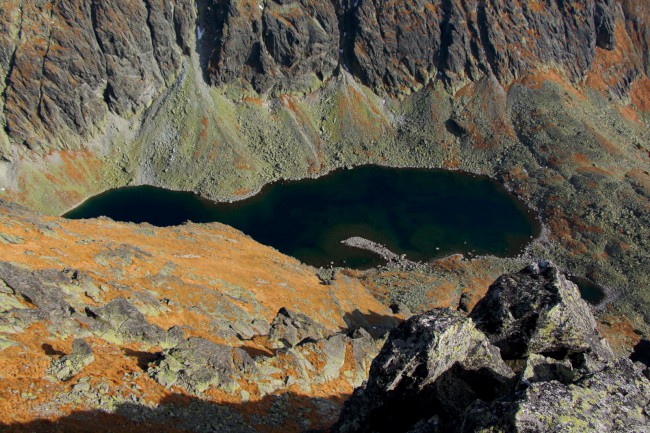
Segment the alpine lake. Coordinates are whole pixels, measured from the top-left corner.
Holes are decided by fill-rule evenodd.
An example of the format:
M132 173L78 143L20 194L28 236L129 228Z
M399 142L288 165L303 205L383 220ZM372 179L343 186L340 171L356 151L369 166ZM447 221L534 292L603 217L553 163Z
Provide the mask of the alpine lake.
M385 263L379 254L345 245L340 242L351 237L361 237L382 245L398 255L405 255L408 260L426 262L452 254L514 256L520 254L531 240L539 235L541 228L535 214L522 202L495 181L488 178L455 171L364 166L348 170L338 170L319 178L294 181L281 181L267 185L255 196L236 202L214 202L189 192L178 192L150 186L138 186L113 189L93 197L63 216L70 219L81 219L105 216L117 221L145 223L161 227L178 225L188 221L196 223L220 222L240 230L262 244L270 246L307 264L318 267L337 266L364 269Z

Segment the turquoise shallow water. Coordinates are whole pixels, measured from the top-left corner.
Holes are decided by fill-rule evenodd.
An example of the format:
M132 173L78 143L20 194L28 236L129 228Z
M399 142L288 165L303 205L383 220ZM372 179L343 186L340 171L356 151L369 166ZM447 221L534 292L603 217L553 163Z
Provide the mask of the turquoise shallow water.
M278 182L267 186L254 197L234 203L214 203L191 193L171 191L149 186L128 187L111 190L91 198L64 216L71 219L91 218L103 215L119 221L146 222L158 226L178 225L186 221L201 223L218 221L233 226L260 242L315 266L339 265L354 268L364 268L382 263L380 257L368 252L343 245L339 242L352 236L360 236L385 245L391 250L414 261L425 261L456 253L491 254L502 256L514 256L520 253L532 238L539 234L540 228L535 217L526 206L496 182L484 177L440 170L401 169L368 166L347 170L340 170L317 179Z

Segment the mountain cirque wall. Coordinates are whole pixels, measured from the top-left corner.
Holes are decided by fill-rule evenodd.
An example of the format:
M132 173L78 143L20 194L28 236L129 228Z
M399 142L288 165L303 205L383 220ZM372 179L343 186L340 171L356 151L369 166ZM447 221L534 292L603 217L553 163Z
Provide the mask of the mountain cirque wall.
M616 43L615 25L618 18L637 42L634 62L621 77L631 82L649 69L647 11L637 2L615 2L611 0L585 0L570 2L460 1L350 2L346 0L322 1L198 1L198 16L192 1L147 0L140 2L67 0L54 2L6 1L0 16L2 35L0 58L2 89L3 158L12 158L7 141L46 151L63 147L73 148L106 129L109 113L126 119L150 106L163 91L172 84L180 71L183 55L194 51L195 19L201 36L198 46L207 80L214 86L239 81L261 93L314 90L340 66L376 92L397 95L408 94L439 78L454 87L493 73L503 86L541 66L559 68L572 83L582 80L593 65L597 47L613 50Z

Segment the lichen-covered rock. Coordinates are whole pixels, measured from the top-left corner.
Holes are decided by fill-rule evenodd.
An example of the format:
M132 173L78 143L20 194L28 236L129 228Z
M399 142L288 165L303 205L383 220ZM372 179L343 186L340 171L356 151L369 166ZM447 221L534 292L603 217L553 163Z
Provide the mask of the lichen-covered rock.
M585 356L604 362L613 360L613 355L607 342L599 336L596 322L586 302L582 299L577 286L565 278L557 267L547 262L538 262L517 273L504 275L491 285L486 295L475 307L470 314L479 329L486 333L491 342L500 348L502 356L506 359L524 358L530 354L538 354L559 359L569 358L576 360Z
M628 359L622 359L592 376L581 379L575 383L566 385L556 381L545 381L534 384L524 392L512 397L487 405L483 402L477 402L466 414L462 432L534 432L538 433L565 432L650 432L650 383Z
M625 358L615 364L594 375L570 385L563 385L554 381L535 384L528 390L515 415L517 431L559 432L563 431L570 432L584 431L633 432L650 431L650 382Z
M340 420L333 428L332 432L406 432L420 423L427 424L431 419L448 429L452 429L467 406L478 398L488 401L510 388L514 374L499 356L499 352L475 326L459 312L441 309L409 318L392 331L386 343L372 364L367 385L358 389L344 407Z
M240 349L214 343L205 339L193 337L186 340L174 348L168 349L163 352L161 360L155 365L149 368L148 374L159 383L167 387L178 386L194 393L202 393L212 386L227 392L234 393L239 387L237 380L243 375L252 376L256 369L254 362L246 352Z
M282 349L277 351L274 357L262 357L255 359L258 367L255 377L255 381L263 394L269 394L290 386L297 386L302 392L309 394L326 385L333 386L337 383L348 383L353 386L359 386L367 379L370 366L383 344L383 340L373 338L365 329L360 328L350 333L338 333L316 341L308 341L296 346Z
M357 390L345 404L339 420L332 429L332 433L373 432L435 433L449 432L584 432L601 431L624 432L647 432L650 425L650 383L643 373L644 365L625 359L615 362L607 344L599 338L591 312L580 298L576 288L563 277L557 268L546 262L539 262L519 272L502 276L490 288L487 295L475 308L469 319L454 310L438 310L410 318L393 330L377 358L373 362L367 384Z
M94 356L91 346L85 341L81 339L77 339L73 341L71 353L57 360L53 360L47 372L62 381L66 381L78 374L88 365L94 361Z
M275 348L292 347L304 341L323 339L326 335L326 329L304 314L292 312L285 308L281 308L272 322L268 336L270 345Z
M160 346L164 348L172 347L179 343L184 338L184 332L179 327L173 327L166 331L159 327L148 322L142 313L124 298L118 298L100 308L86 307L87 314L93 319L92 326L93 331L101 337L109 340L141 342L151 346Z
M51 319L55 320L70 317L74 311L65 298L61 289L54 284L50 284L44 279L42 274L17 267L5 262L0 262L0 279L11 291L13 295L19 296L23 299L39 309L45 314L49 315Z

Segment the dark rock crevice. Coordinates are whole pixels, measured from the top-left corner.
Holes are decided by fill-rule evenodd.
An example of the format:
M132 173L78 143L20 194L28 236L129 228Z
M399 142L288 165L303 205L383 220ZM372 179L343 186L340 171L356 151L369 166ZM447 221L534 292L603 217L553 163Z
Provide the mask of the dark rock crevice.
M45 105L43 88L47 71L46 69L52 41L52 32L53 14L50 8L49 22L47 26L47 30L46 47L44 55L42 59L38 95L38 103L37 112L40 119L46 129L49 129L50 125L47 121L44 104Z
M481 45L486 57L488 67L490 72L498 78L501 77L498 64L496 60L497 54L496 50L489 36L489 16L487 12L487 1L486 0L479 2L477 8L477 22L479 30Z
M2 102L3 118L3 128L6 135L10 136L11 132L9 125L6 119L6 109L7 91L11 84L11 80L16 64L16 57L21 38L22 38L22 31L24 15L24 6L21 2L19 6L20 16L18 26L18 30L15 43L10 56L9 57L8 67L3 81L4 86L0 97Z

